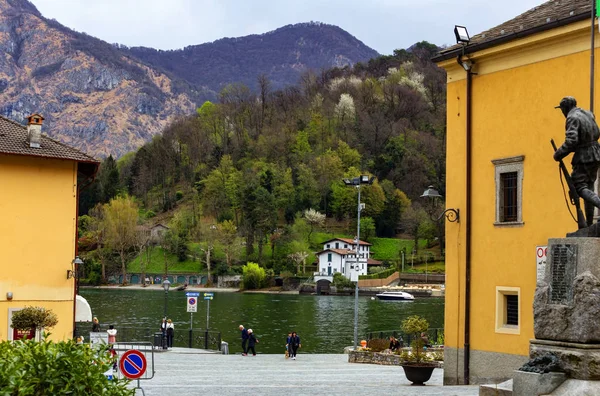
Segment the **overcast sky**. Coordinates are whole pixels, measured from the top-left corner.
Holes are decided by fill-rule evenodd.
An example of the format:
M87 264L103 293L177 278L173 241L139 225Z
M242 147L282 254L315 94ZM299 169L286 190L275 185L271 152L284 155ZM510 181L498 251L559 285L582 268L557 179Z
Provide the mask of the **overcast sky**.
M131 46L144 46L162 49L177 49L185 46L210 42L223 37L236 37L267 32L288 24L311 21L318 21L339 26L366 44L382 54L391 54L395 48L406 48L418 41L426 40L438 45L454 44L453 27L457 24L467 26L469 33L473 35L512 18L543 2L542 0L369 0L181 0L31 0L45 17L52 18L72 29L86 33L111 43L119 43Z

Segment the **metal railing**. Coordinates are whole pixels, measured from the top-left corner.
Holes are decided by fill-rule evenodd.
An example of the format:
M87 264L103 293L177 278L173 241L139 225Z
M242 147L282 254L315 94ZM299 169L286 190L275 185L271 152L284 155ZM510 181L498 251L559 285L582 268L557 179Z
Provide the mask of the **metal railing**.
M374 339L387 339L392 336L398 339L402 339L405 346L410 346L414 336L411 334L404 333L402 330L385 330L383 331L374 331L366 333L366 334L364 339L368 341ZM443 341L444 333L444 328L431 328L426 332L430 344L434 345L438 344L438 339Z
M221 350L221 332L202 329L182 329L174 331L173 342L173 347L193 348L211 350ZM154 347L162 347L166 345L166 337L163 336L160 330L148 328L118 327L117 338L118 343L125 342L144 341L153 343ZM77 322L75 330L74 337L84 336L87 341L91 330L91 324ZM102 325L99 332L105 332L108 328Z

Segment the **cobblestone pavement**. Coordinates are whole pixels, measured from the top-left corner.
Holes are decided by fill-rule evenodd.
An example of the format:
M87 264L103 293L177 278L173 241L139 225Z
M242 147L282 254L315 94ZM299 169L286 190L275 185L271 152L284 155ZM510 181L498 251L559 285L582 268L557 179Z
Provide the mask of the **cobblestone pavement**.
M283 355L261 355L244 357L237 355L199 354L170 352L155 354L155 375L152 380L140 381L146 396L193 395L266 395L287 396L294 395L345 395L371 395L375 396L392 395L459 395L478 395L478 386L464 386L442 387L443 370L437 368L426 387L412 387L405 377L401 367L364 364L352 364L347 362L348 355L300 354L296 360L284 359ZM135 395L142 395L139 389Z

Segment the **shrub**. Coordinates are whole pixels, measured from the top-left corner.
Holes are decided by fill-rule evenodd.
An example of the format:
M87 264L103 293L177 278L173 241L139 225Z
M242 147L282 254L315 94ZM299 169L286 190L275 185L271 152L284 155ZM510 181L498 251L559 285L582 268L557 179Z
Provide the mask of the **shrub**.
M333 277L333 285L337 287L338 288L352 288L354 287L354 283L342 274L338 272L336 272Z
M182 199L183 197L183 192L178 190L175 195L176 195L176 201L178 201Z
M266 280L266 276L265 269L261 267L256 263L248 262L243 268L243 284L245 289L258 289L264 286Z
M53 395L57 394L90 395L108 394L113 395L133 395L135 391L125 388L129 381L121 379L108 380L104 373L112 367L111 358L105 346L99 349L91 348L85 345L77 345L74 341L60 342L56 343L47 341L37 342L32 340L11 342L7 341L0 342L0 387L2 395Z
M25 308L14 313L12 319L12 327L19 330L41 329L43 328L48 329L54 327L58 322L58 317L52 310L41 307L26 306Z
M406 334L411 334L414 338L412 342L412 352L408 360L418 363L428 360L426 355L422 351L424 345L424 341L421 337L421 334L427 331L429 327L428 321L424 318L417 315L413 315L402 321L402 329Z
M373 339L369 340L367 346L374 352L380 352L385 350L388 349L389 345L389 340L380 338L381 339Z

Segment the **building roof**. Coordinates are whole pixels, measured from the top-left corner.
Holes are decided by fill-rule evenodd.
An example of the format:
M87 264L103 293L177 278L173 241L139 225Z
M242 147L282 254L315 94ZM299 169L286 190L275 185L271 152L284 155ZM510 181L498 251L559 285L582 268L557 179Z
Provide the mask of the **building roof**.
M373 260L375 259L368 258L367 261L367 265L380 265L384 262L377 260Z
M590 18L591 14L591 0L551 0L529 10L518 16L495 27L480 33L471 37L469 44L464 47L464 54L471 53L537 33ZM463 44L457 44L441 51L432 61L438 62L456 57L463 52Z
M344 243L353 244L355 243L355 240L347 238L335 238L322 242L322 244L325 244L332 241L339 241L337 240L344 242ZM361 240L360 242L359 240L359 244L362 245L372 246L373 245L369 243Z
M162 223L158 223L156 224L150 228L152 229L161 228L165 229L169 229L169 227L165 225L162 224Z
M100 162L92 157L87 155L76 149L43 135L41 137L40 148L33 148L28 145L28 138L27 127L20 124L7 118L0 116L0 154L5 154L29 156L58 159L72 160L78 162L93 164L97 164Z
M323 253L328 252L332 252L336 253L340 255L354 254L357 253L353 250L347 249L326 249L316 253L317 256Z

